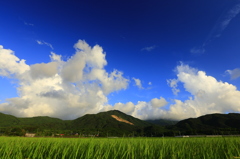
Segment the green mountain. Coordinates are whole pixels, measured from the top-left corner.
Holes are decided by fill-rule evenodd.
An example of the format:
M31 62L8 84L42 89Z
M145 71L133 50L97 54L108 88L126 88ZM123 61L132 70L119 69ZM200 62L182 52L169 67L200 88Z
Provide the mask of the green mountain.
M99 128L114 127L118 127L125 126L130 128L131 129L135 127L144 127L153 125L149 123L133 117L129 115L125 114L120 111L116 110L110 110L112 111L102 112L101 112L97 114L88 114L74 120L73 121L73 125L77 128L85 127L86 128Z
M18 125L25 126L30 126L44 129L48 129L63 130L67 128L67 126L70 122L71 121L66 121L56 118L54 118L46 116L38 116L40 117L23 118L19 118L20 122L20 124Z
M113 135L113 134L122 136L123 134L128 135L132 133L136 133L141 131L143 129L150 126L153 126L153 124L146 122L123 113L117 110L113 110L105 112L101 112L97 114L88 114L76 119L72 121L72 125L71 130L89 131L93 130L98 131L105 135L108 133Z
M101 136L124 136L124 135L128 136L139 135L143 136L151 133L149 132L154 129L155 131L161 129L159 126L146 122L123 113L117 110L113 110L111 111L103 112L96 114L87 114L74 120L69 120L67 121L56 118L53 118L45 116L26 118L19 118L9 115L1 113L0 116L0 129L7 131L13 131L12 129L17 127L19 132L21 128L22 129L28 132L40 133L41 132L46 134L59 133L73 133L93 135L97 134Z
M0 114L0 127L8 127L18 125L20 122L19 118L18 118L14 116L1 113Z
M182 130L186 134L227 134L225 135L232 134L240 134L240 114L236 113L230 113L228 114L210 114L206 115L196 118L191 118L183 120L177 123L174 127L176 129Z
M0 135L21 135L27 132L37 133L40 136L50 136L53 134L61 134L70 135L77 134L85 136L91 136L95 135L102 136L164 136L187 135L227 135L240 134L240 114L235 113L223 114L212 114L206 115L196 118L191 118L180 121L175 124L176 121L161 120L152 120L144 121L123 113L117 110L113 110L105 112L101 112L97 114L87 114L83 116L73 120L62 120L57 118L53 118L45 116L34 117L28 118L20 118L10 115L0 113Z
M67 125L66 123L69 123L69 121L65 121L57 118L47 117L49 116L44 116L25 118L20 118L11 115L0 113L0 127L34 127L43 128L60 129L65 129Z
M165 126L174 125L179 122L174 120L159 119L154 119L156 120L144 120L147 122L161 126Z

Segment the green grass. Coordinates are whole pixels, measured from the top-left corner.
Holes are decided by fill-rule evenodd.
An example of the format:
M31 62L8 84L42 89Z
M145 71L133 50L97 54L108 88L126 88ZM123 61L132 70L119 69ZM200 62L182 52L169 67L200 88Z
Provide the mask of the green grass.
M141 159L209 159L219 159L240 157L240 138L235 137L223 138L35 138L13 137L0 137L0 158L3 159L76 159Z

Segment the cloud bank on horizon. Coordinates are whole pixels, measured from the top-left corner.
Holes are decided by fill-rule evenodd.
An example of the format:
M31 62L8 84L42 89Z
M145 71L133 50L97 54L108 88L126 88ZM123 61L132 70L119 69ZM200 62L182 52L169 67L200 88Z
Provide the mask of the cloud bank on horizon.
M94 113L115 109L117 109L135 117L142 119L154 119L158 118L173 119L179 120L191 117L196 117L211 113L240 112L240 91L233 85L226 82L218 81L213 77L208 75L204 72L183 63L181 63L175 68L176 75L176 79L167 79L166 83L171 87L175 95L181 92L179 85L183 85L184 90L191 94L187 100L182 101L178 99L173 99L168 101L163 97L154 98L149 101L139 101L135 104L130 101L126 103L117 103L111 106L108 102L108 97L111 93L127 89L131 81L130 79L126 78L122 72L116 69L111 72L107 72L105 68L107 64L106 55L101 46L97 45L91 47L83 40L79 40L74 46L76 51L70 58L64 61L61 56L55 53L51 52L49 63L38 63L31 65L26 64L26 61L17 57L12 50L3 48L3 46L0 46L0 76L14 80L17 84L18 97L9 98L0 104L0 112L7 113L21 117L44 116L58 117L64 119L74 119L85 114ZM234 78L239 76L239 69L231 71L226 71ZM132 77L137 87L143 89L140 79Z

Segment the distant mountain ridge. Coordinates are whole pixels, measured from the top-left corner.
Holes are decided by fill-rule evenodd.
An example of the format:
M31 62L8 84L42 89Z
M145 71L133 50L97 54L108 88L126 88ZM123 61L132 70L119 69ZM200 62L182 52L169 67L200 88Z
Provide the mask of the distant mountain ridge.
M108 135L119 136L134 134L140 136L163 136L164 134L167 136L173 136L178 135L181 131L181 134L195 135L204 134L240 134L240 114L236 113L222 114L210 114L198 117L199 118L191 118L180 121L179 122L175 121L165 120L161 119L157 120L149 120L145 121L135 118L120 111L116 110L111 110L111 111L96 113L98 114L87 114L83 116L73 120L61 120L61 119L44 116L35 117L27 118L19 118L11 115L0 113L0 123L1 133L12 130L13 128L17 128L31 132L49 132L48 134L59 132L60 133L64 132L67 133L72 132L76 132L84 134L93 134L91 133L100 134L103 136L110 136Z
M185 131L185 133L190 134L216 134L240 134L240 114L238 113L230 113L228 114L210 114L198 117L199 118L191 118L180 121L175 125L174 124L175 129L177 129Z
M176 126L181 128L185 128L189 127L193 129L210 128L240 128L240 114L236 113L231 113L227 114L210 114L198 117L199 118L191 118L180 121L176 124Z
M77 132L86 133L90 133L98 131L105 135L109 134L122 136L123 134L127 134L135 132L139 132L147 127L154 127L155 125L139 119L135 118L120 111L116 110L111 110L111 111L96 113L98 114L87 114L83 116L73 120L62 120L57 118L53 118L45 116L26 118L18 118L14 116L0 113L0 127L17 127L26 130L34 131L35 132L41 130L58 130L60 133L60 130L67 130Z
M15 116L6 114L0 113L0 127L14 127L31 126L38 127L42 128L49 127L57 129L62 129L66 128L66 124L70 122L66 120L66 121L56 118L49 117L47 116L29 117L24 118L16 117Z
M157 119L153 120L144 120L147 122L161 126L175 125L175 124L179 122L179 121L172 120L160 119Z

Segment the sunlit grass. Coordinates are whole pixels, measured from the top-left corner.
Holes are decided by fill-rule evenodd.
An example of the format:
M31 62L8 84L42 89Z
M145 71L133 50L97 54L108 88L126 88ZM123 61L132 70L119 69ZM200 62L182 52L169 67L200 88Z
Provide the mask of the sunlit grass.
M3 159L71 159L118 159L168 159L198 159L211 158L219 159L240 157L240 138L199 138L113 138L42 138L35 138L13 137L0 137L0 158Z

